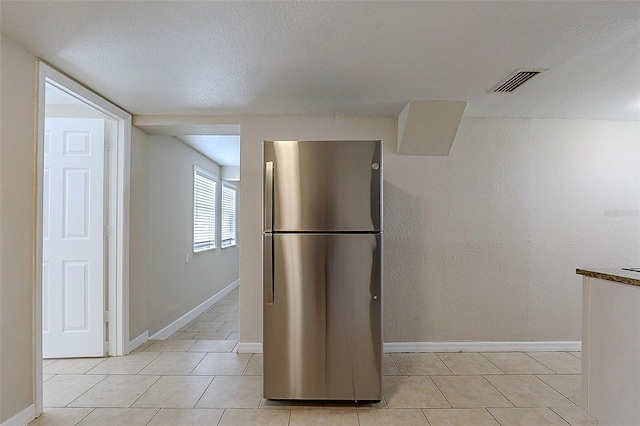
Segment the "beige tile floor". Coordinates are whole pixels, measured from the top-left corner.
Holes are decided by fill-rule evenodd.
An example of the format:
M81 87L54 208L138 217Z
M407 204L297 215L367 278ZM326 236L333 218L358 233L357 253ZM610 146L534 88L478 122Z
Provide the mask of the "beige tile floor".
M584 414L579 406L580 392L580 352L497 353L397 353L384 355L383 401L376 404L268 401L262 398L262 356L258 354L239 354L235 352L238 336L238 294L237 289L165 341L149 341L126 357L44 360L44 414L31 425L170 425L174 426L221 425L370 425L491 426L595 425L594 421Z

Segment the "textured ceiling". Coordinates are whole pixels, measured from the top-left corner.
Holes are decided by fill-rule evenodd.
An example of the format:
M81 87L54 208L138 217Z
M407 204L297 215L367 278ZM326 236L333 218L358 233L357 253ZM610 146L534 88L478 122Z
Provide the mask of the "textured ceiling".
M67 1L61 2L1 1L1 33L134 114L398 114L409 100L467 100L466 116L584 118L597 119L640 119L640 2L354 2L135 2ZM491 94L486 92L514 70L529 67L550 69L511 94Z
M183 142L212 160L221 166L233 166L238 167L240 164L240 135L179 135L178 138Z

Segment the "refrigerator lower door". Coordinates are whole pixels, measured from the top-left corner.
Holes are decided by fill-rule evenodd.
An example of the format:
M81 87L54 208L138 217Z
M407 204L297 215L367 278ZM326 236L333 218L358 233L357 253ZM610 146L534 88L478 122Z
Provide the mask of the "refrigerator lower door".
M382 317L381 279L382 265L382 234L283 234L270 237L273 245L273 294L264 301L264 397L268 399L364 400L381 400Z

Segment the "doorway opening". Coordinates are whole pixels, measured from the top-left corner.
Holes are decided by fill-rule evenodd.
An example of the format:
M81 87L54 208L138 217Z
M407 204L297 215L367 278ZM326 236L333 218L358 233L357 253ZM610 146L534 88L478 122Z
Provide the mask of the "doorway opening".
M125 355L128 351L128 198L129 176L128 166L131 118L129 114L41 61L39 65L39 96L37 166L36 294L36 408L38 416L43 410L43 358L94 357Z

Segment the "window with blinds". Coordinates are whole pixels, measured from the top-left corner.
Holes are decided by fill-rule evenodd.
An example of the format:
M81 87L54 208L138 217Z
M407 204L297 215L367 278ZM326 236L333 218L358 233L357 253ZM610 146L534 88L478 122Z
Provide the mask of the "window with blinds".
M202 169L194 165L193 217L193 251L197 252L215 248L216 244L216 192L217 178L213 175Z
M227 247L236 245L236 219L237 205L236 200L237 188L233 185L223 181L222 185L221 234L221 247Z

